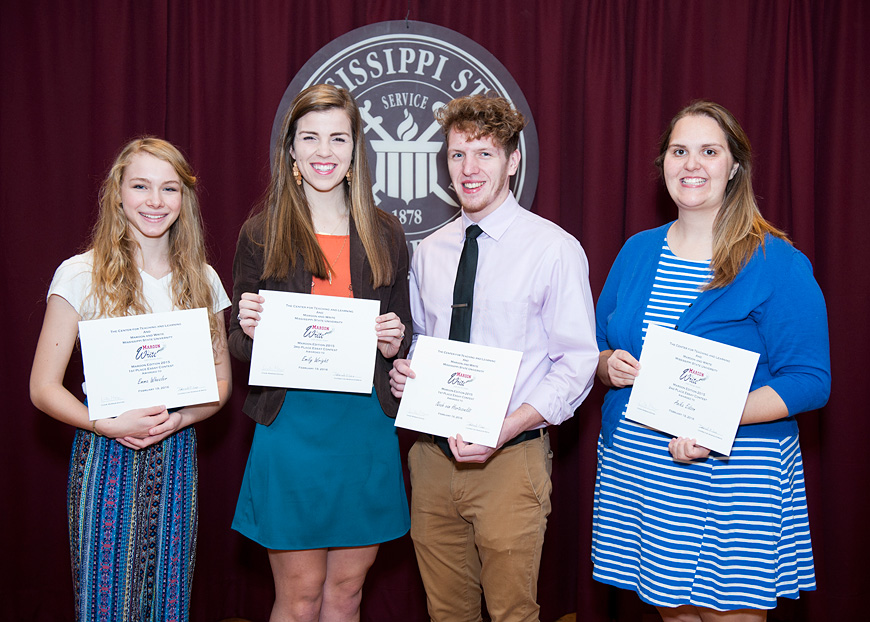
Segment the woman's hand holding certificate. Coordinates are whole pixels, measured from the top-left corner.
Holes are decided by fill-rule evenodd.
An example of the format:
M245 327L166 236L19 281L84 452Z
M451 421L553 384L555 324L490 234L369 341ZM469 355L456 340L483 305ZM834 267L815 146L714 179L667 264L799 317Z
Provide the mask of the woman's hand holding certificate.
M149 407L162 404L169 408L214 402L219 399L207 312L203 308L160 313L120 317L79 322L79 328L90 419L94 420L117 416L131 409Z
M651 324L646 335L640 359L641 370L634 382L626 413L627 418L679 437L696 438L697 444L725 455L730 453L759 357L757 353Z
M377 348L377 335L373 328L381 304L376 300L334 297L266 290L262 290L258 293L265 298L256 328L250 370L249 385L365 393L372 392L375 359Z

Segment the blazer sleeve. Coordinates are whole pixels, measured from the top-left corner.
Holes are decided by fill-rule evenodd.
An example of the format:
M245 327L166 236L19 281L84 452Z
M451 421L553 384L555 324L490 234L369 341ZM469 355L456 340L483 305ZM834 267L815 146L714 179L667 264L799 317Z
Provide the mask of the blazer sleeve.
M382 314L392 311L397 314L405 327L405 335L397 357L404 356L410 344L413 332L410 309L408 285L408 252L403 229L396 218L380 211L385 225L384 242L389 244L394 268L393 282L378 289ZM398 410L398 399L392 395L389 384L389 372L392 368L392 358L387 360L378 349L376 356L374 384L379 401L384 412L388 417L395 418Z
M232 307L228 336L228 344L230 352L233 356L242 361L247 362L251 360L253 345L253 340L245 334L240 325L238 317L239 313L239 302L242 294L246 292L257 292L260 288L260 277L263 265L263 251L253 240L251 234L251 221L247 221L240 232L233 264L233 284Z
M394 219L390 219L390 228L392 256L395 267L395 273L387 304L386 312L392 311L397 314L405 327L405 336L397 357L404 356L410 345L413 332L412 318L410 309L409 286L408 274L409 270L409 255L404 232L400 223Z

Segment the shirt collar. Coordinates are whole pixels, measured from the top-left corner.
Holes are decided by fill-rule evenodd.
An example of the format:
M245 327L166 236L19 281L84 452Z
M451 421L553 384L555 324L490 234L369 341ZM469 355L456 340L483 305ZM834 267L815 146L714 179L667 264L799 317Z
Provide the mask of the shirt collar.
M478 223L477 223L488 237L492 238L498 241L518 215L522 208L519 204L510 190L508 196L502 204ZM464 240L464 233L467 227L475 223L462 210L461 214L462 226L462 230L461 234Z

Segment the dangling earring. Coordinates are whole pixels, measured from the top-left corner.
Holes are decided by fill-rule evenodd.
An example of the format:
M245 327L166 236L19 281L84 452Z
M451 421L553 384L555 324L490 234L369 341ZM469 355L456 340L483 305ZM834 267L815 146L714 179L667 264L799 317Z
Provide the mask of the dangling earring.
M302 179L301 174L298 168L296 160L293 163L292 173L294 177L297 186L302 186Z
M348 183L350 184L352 180L352 172L350 168L349 168L346 174L346 178Z

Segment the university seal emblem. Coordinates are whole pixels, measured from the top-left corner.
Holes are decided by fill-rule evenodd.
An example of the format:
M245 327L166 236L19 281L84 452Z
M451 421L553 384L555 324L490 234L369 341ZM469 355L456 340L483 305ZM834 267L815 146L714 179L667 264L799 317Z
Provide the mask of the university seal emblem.
M451 99L465 95L493 91L509 100L526 116L528 123L522 134L519 148L522 155L518 172L512 179L511 189L523 207L529 208L534 198L538 174L538 143L534 121L524 96L510 75L497 59L475 42L454 31L427 23L408 21L390 21L373 24L354 30L334 40L316 53L296 75L286 90L278 108L273 125L271 145L275 145L282 121L296 93L313 84L327 83L348 89L358 102L364 122L374 197L379 207L397 216L405 229L410 251L426 236L458 216L459 206L447 172L444 140L432 113Z

